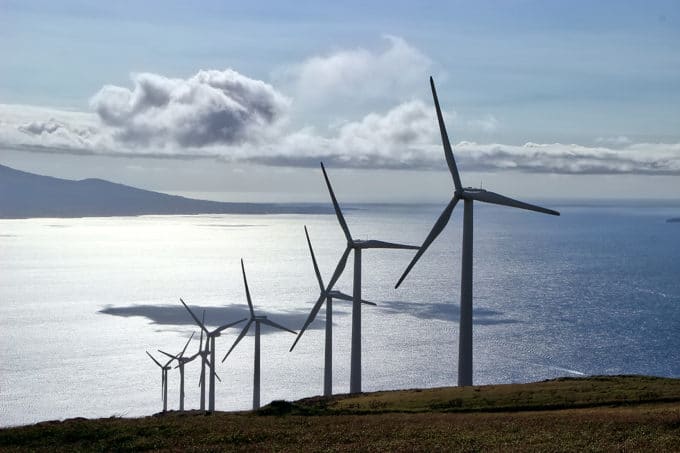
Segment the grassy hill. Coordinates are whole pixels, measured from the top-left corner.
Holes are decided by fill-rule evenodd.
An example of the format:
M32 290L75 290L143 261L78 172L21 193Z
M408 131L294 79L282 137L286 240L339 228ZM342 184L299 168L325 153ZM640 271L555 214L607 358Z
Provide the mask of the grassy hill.
M680 380L637 376L608 376L547 381L538 383L381 392L325 398L318 397L292 402L276 401L256 412L216 413L209 415L196 411L182 413L174 412L136 419L113 418L93 420L77 419L39 423L35 425L0 430L0 451L65 451L115 450L120 451L163 450L219 451L228 450L257 451L359 451L542 450L595 451L605 450L680 451Z

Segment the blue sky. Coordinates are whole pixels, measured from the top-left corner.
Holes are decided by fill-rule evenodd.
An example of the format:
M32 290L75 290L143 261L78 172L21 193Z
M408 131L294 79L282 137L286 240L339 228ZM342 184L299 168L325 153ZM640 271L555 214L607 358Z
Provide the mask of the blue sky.
M318 172L309 167L321 158L338 168L338 177L348 184L348 198L399 201L421 199L437 201L448 194L444 163L437 135L428 118L433 114L427 76L434 75L463 171L493 187L538 198L567 196L640 196L680 198L680 185L674 182L680 171L680 2L582 2L578 1L430 2L419 6L409 2L242 2L79 2L1 1L0 40L0 163L62 177L102 177L157 190L201 194L214 198L273 199L316 199ZM226 71L241 82L267 85L247 92L258 99L267 98L275 118L240 112L258 121L237 124L235 133L209 130L216 118L235 118L233 110L199 118L189 134L167 136L166 131L186 123L186 108L207 109L198 99L160 112L154 106L141 117L117 110L121 91L128 101L146 93L143 86L166 87L173 79L173 90L213 87L225 73L197 77L200 70ZM419 190L393 192L406 180ZM127 115L130 124L115 123L108 115ZM195 137L204 128L208 137ZM246 110L259 104L244 102Z

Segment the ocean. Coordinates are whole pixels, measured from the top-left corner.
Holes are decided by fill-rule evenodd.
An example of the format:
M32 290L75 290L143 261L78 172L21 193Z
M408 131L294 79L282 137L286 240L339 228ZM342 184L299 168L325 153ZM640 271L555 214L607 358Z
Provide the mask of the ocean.
M244 260L256 312L297 331L301 327L319 293L302 226L307 224L323 277L328 281L346 242L334 215L198 215L60 219L0 220L0 425L6 426L77 417L142 416L162 410L160 370L144 353L179 352L193 331L197 332L187 352L193 354L198 347L198 329L179 302L180 296L199 312L206 308L206 323L213 327L248 315L239 259ZM474 384L491 384L535 381L559 377L604 374L644 374L680 378L680 224L664 222L680 212L678 204L546 202L546 206L562 211L560 217L482 204L475 204L474 253ZM459 205L447 227L396 291L394 285L413 255L413 251L371 250L363 252L363 296L378 306L363 306L363 387L364 391L456 385L462 212ZM262 328L262 404L277 399L291 400L323 393L324 310L291 353L293 334ZM444 206L427 205L347 205L346 219L354 237L420 245ZM248 410L252 405L253 337L248 334L224 362L220 362L240 331L239 325L217 338L218 376L215 407L219 410ZM334 393L349 391L351 304L334 302ZM186 366L186 408L199 408L198 365L198 360ZM179 372L172 370L169 376L169 410L178 408ZM352 259L336 288L351 294Z

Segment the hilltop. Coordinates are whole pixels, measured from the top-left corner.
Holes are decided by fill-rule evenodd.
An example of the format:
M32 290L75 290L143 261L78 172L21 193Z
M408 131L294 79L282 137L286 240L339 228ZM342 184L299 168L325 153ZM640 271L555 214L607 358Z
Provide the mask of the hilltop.
M77 217L131 216L140 215L217 214L236 214L331 213L330 209L324 206L304 204L244 203L220 202L193 199L141 189L100 179L69 180L34 174L0 165L0 218L60 217L64 218Z
M125 451L149 450L234 451L348 451L555 450L579 451L588 450L627 450L644 451L680 449L680 379L657 378L638 376L601 376L585 378L567 378L537 383L395 391L310 398L294 402L276 401L256 412L223 413L173 412L135 419L113 418L93 420L79 419L45 422L30 426L0 430L0 449L7 451L23 450L40 451L108 450Z

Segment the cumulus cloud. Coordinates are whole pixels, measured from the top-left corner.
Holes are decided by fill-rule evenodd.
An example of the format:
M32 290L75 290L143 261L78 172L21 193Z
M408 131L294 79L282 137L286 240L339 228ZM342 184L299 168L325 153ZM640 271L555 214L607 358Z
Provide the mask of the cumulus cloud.
M412 96L427 87L427 78L432 67L432 62L427 56L401 38L393 36L383 36L386 47L375 50L360 48L336 51L325 55L312 57L299 64L285 68L274 75L275 79L293 93L296 103L302 108L317 108L332 104L338 109L349 100L353 103L367 103L379 100L392 100Z
M256 141L262 136L268 134L285 115L289 104L288 99L265 82L246 77L230 69L222 71L201 71L187 79L175 79L148 73L135 74L132 78L134 85L132 89L115 86L104 86L91 100L91 106L99 116L103 124L111 128L115 139L131 146L149 146L163 148L169 146L194 147L198 148L211 145L235 145Z

